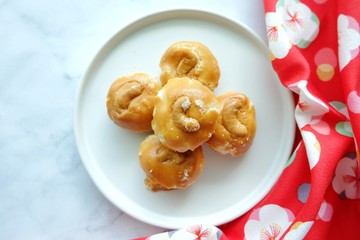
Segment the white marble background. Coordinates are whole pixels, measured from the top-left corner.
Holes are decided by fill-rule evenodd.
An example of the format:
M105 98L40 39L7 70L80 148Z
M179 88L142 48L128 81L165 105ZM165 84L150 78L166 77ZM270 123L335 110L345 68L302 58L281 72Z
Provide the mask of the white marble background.
M165 231L163 229L141 222L127 215L107 201L95 186L83 166L78 154L73 135L73 116L74 100L78 85L90 59L105 41L109 37L122 26L143 15L159 10L179 8L191 8L209 10L237 19L247 24L265 40L265 27L262 0L203 0L199 1L191 0L60 0L0 0L0 193L0 239L13 240L33 239L50 240L85 239L89 240L102 239L128 239Z

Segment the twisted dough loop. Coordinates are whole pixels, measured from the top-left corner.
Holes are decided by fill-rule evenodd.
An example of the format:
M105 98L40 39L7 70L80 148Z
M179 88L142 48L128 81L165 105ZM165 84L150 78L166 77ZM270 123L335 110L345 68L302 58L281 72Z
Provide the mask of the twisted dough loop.
M255 109L249 98L244 94L236 92L228 92L218 97L219 107L221 110L220 116L216 124L215 132L207 142L208 145L221 154L230 154L235 157L240 156L246 153L252 144L256 131Z
M146 175L145 181L144 182L146 187L150 190L154 191L186 188L196 181L201 175L204 163L204 159L202 149L203 148L199 147L193 151L189 151L182 153L176 152L169 149L162 145L157 136L153 134L145 138L145 139L140 145L139 155L138 159L141 167Z
M115 94L114 104L116 108L116 113L117 111L120 115L123 111L127 110L132 100L137 97L141 94L143 90L142 85L137 82L133 81L131 82L125 83L125 84L121 86Z
M213 90L218 86L218 81L220 77L220 71L217 60L208 47L198 42L185 41L181 41L173 44L166 50L162 57L160 61L160 67L162 71L160 78L162 85L165 85L169 79L175 78L187 77L197 80L210 89Z
M177 75L177 76L182 77L189 76L194 77L198 76L198 74L200 73L196 72L196 68L195 68L199 61L198 56L191 52L186 52L186 56L183 56L183 57L180 61L176 69Z
M172 118L176 126L186 132L195 132L199 130L200 128L200 124L197 119L193 118L187 116L186 113L190 106L190 101L189 97L185 96L182 96L177 99L173 105L172 114Z
M171 150L165 147L161 144L158 144L155 151L158 159L158 162L160 162L164 164L176 165L180 165L181 164L186 160L183 154L175 154L174 151Z
M109 117L115 124L123 128L135 131L143 132L151 130L151 123L154 106L154 100L157 93L160 89L160 86L155 79L144 73L134 73L134 74L123 76L117 79L112 83L108 92L106 104Z
M243 137L247 135L248 133L247 127L242 123L243 119L241 118L241 114L244 110L245 105L242 97L237 98L228 99L224 102L224 106L221 113L222 115L222 119L224 127L232 134L237 137Z

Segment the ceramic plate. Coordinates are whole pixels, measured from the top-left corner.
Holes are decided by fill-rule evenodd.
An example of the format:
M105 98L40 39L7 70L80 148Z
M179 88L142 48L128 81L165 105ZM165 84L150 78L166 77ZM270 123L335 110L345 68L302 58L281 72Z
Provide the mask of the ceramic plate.
M152 14L134 22L119 31L107 41L94 58L83 77L77 96L74 126L77 144L83 163L92 179L103 194L115 205L128 214L144 222L166 228L177 228L198 223L217 225L233 220L246 212L262 199L276 182L285 166L291 152L294 136L293 101L289 91L281 85L271 66L267 47L251 30L242 24L217 14L194 10L175 10ZM106 96L110 85L118 77L135 72L145 72L158 79L160 74L159 63L161 56L172 43L183 40L198 41L209 47L218 60L221 71L221 77L215 93L220 94L230 90L242 92L249 96L255 105L257 120L257 132L251 149L241 159L220 155L204 145L204 152L206 164L199 180L187 189L154 193L146 189L143 182L145 177L138 163L137 157L140 144L147 134L133 132L119 128L110 121L106 109Z

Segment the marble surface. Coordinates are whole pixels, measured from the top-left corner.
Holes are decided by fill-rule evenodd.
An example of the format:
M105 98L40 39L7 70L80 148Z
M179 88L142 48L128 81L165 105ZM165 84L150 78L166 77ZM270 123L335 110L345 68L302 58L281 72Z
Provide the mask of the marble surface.
M83 166L76 147L73 131L73 114L76 91L83 74L92 57L105 41L118 29L143 15L165 9L190 8L208 10L242 21L259 34L265 42L266 36L262 0L201 0L197 1L191 0L172 1L160 0L79 0L75 1L63 0L48 1L44 0L0 0L0 184L0 239L35 239L48 240L85 239L89 240L102 239L128 239L161 232L165 230L136 220L115 207L102 195L93 183Z

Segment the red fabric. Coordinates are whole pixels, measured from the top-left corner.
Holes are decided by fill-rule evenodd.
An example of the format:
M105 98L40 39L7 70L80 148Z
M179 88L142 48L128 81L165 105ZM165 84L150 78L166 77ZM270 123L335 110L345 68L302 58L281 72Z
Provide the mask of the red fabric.
M348 105L349 97L352 91L357 101L352 108L358 109L360 102L358 98L360 91L360 56L355 56L340 72L338 54L339 49L338 34L338 16L342 14L350 17L360 24L360 1L328 1L300 1L305 5L317 16L320 22L318 34L314 41L306 48L301 48L293 45L286 56L281 59L273 59L272 64L281 81L286 87L301 80L308 81L307 89L329 107L329 111L323 116L322 121L328 124L330 133L325 135L314 131L310 125L303 126L301 130L307 130L314 133L321 146L321 154L317 165L310 170L304 142L301 140L293 163L286 168L279 180L268 195L261 202L245 215L234 221L219 227L229 239L244 239L244 227L253 211L269 204L276 204L284 208L290 209L295 215L292 225L302 222L314 222L306 235L305 239L360 239L360 201L358 193L356 199L349 199L342 193L338 193L331 187L337 165L343 157L350 155L357 163L354 168L356 178L353 183L354 191L360 192L360 177L359 167L360 161L358 145L355 149L355 142L360 143L360 113L352 111L348 107L354 138L342 135L336 130L336 126L339 122L348 121L345 116L331 106L330 102L338 101ZM322 81L318 76L319 67L315 60L318 52L325 48L331 49L337 56L337 63L334 69L334 75L330 80ZM312 186L306 203L299 201L298 187L304 183L308 183ZM324 201L332 207L332 213L329 219L324 220L318 217L318 213ZM276 5L281 1L269 1L265 1L265 12L276 12ZM283 237L293 227L289 226L283 233ZM358 44L355 51L359 50Z

